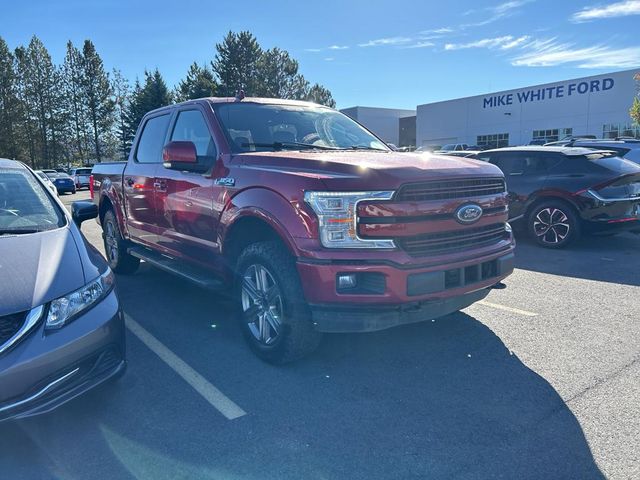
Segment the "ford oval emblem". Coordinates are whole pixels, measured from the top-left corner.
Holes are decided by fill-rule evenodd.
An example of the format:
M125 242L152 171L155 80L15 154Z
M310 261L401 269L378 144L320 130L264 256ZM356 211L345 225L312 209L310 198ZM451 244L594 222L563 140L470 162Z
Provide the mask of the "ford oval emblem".
M455 211L455 215L456 219L459 223L466 224L470 224L475 222L479 220L483 214L483 210L479 205L475 204L465 204L460 207Z

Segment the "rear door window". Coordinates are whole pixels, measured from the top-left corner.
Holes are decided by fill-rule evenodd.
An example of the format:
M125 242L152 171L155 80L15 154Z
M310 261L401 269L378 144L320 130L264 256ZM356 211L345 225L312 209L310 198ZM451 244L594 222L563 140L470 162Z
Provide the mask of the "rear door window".
M146 121L137 147L135 159L140 163L162 163L161 155L165 140L170 118L170 114L166 114L161 116L153 117Z

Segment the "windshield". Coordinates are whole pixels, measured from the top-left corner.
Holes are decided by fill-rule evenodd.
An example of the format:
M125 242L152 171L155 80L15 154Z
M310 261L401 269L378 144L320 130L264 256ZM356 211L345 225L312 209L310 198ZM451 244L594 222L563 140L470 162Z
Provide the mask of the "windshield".
M87 168L83 169L77 169L75 172L76 175L90 175L92 171L91 169Z
M381 141L357 123L345 115L330 108L315 106L272 105L251 103L228 103L224 104L216 104L214 108L233 152L238 153L253 151L270 151L286 149L294 150L309 149L360 149L389 151L388 147Z
M27 169L0 168L0 235L8 234L31 233L54 229L65 225L65 217L58 207L52 201L43 187Z

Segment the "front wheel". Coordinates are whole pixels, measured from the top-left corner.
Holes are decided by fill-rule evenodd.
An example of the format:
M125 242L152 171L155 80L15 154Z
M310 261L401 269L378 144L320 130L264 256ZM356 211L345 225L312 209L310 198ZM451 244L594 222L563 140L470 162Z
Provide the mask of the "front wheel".
M113 210L108 210L105 215L102 223L103 227L103 234L105 253L109 266L114 272L122 274L129 274L135 272L139 265L140 260L127 252L127 243L122 236Z
M546 201L534 207L528 217L528 230L531 237L540 245L547 248L563 248L575 241L580 237L580 227L579 220L572 207L560 201Z
M241 254L237 263L237 280L236 295L239 304L241 325L244 335L252 350L262 359L271 363L282 364L302 358L316 349L323 335L313 328L310 311L305 301L294 259L280 243L269 241L249 245Z

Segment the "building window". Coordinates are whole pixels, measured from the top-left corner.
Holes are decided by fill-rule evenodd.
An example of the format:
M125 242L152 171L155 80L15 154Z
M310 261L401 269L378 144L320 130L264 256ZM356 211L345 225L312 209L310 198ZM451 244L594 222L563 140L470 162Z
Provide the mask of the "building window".
M564 128L562 129L557 129L535 130L533 132L532 140L538 142L553 142L572 135L572 128Z
M638 139L640 139L640 125L624 124L604 124L603 127L603 138L631 137Z
M501 134L497 134L481 135L477 136L477 146L484 148L498 148L507 147L509 144L509 133L503 133Z

